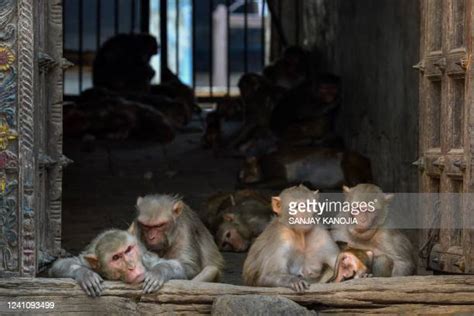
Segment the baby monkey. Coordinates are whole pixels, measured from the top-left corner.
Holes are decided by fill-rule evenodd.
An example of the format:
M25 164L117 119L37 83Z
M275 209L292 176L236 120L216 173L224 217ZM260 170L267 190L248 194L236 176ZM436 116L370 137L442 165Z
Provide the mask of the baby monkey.
M390 276L390 272L393 267L393 260L384 255L375 256L373 251L354 248L350 247L347 243L341 242L337 242L337 243L341 250L336 262L334 269L334 276L328 281L337 283L352 279L365 278L374 276L375 277L386 277Z
M180 264L174 260L165 260L146 250L136 237L126 231L113 229L104 232L97 236L79 256L60 259L55 262L49 272L50 277L69 277L75 279L86 293L93 297L100 296L103 289L103 278L107 280L120 280L126 283L133 284L143 283L143 293L150 293L157 290L167 281L171 279L182 279L186 278L184 270Z

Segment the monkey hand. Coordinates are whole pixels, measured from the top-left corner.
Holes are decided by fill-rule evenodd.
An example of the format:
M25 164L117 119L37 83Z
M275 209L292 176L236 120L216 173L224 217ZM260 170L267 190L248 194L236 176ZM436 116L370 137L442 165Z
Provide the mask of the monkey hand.
M166 280L162 273L158 270L153 270L155 271L150 271L146 272L144 281L143 286L143 292L146 293L150 293L160 289Z
M95 272L87 268L82 268L82 267L76 270L75 279L79 284L80 286L88 295L93 297L100 296L103 289L102 284L103 280L101 276Z
M360 273L362 274L358 275L358 278L369 278L373 277L373 275L369 273Z
M295 291L299 293L303 293L305 290L309 289L310 285L307 281L302 278L298 277L296 277L291 280L290 281L289 287Z

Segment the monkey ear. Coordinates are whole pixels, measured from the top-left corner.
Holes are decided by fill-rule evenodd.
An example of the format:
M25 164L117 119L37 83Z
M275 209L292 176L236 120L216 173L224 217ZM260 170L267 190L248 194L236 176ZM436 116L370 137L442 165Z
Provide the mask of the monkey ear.
M99 267L99 263L98 258L95 254L87 254L83 256L86 261L87 261L90 266L92 270L97 271Z
M134 221L129 227L127 230L130 234L135 235L136 235L136 224Z
M184 208L184 203L181 201L177 201L173 206L172 211L174 216L179 217Z
M319 193L319 189L314 191L313 192L314 195L318 195Z
M277 196L273 196L275 197L272 197L272 206L273 212L274 212L278 215L280 215L282 210L281 209L281 198Z
M351 189L350 187L343 185L342 189L343 191L343 193L350 193Z
M390 194L385 194L384 197L385 202L390 203L393 199L395 195L392 193L388 193Z
M137 199L136 205L139 206L143 201L143 197L140 197L140 195Z
M225 221L230 222L234 222L236 218L235 216L236 215L231 213L227 213L223 215L224 222Z

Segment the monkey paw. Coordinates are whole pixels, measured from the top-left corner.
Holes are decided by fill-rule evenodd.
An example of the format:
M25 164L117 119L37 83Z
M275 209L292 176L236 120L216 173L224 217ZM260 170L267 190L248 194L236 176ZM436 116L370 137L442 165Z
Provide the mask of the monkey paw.
M85 268L81 268L77 273L75 278L77 282L78 282L80 286L88 295L93 297L100 296L103 289L102 284L103 280L100 275L93 271Z
M302 293L310 287L310 285L307 281L298 278L298 279L295 280L290 282L290 288L299 293Z
M368 273L365 273L361 275L360 278L369 278L373 277L373 275Z
M143 287L143 292L146 293L150 293L155 291L161 288L165 281L165 279L161 273L157 271L147 271L145 277Z

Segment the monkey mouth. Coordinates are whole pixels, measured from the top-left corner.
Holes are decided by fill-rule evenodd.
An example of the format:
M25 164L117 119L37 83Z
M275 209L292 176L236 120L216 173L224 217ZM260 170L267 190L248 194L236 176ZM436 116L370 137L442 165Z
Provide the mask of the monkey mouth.
M129 283L132 284L137 284L143 282L144 278L145 278L145 274L143 272L138 274L130 280L129 279Z

